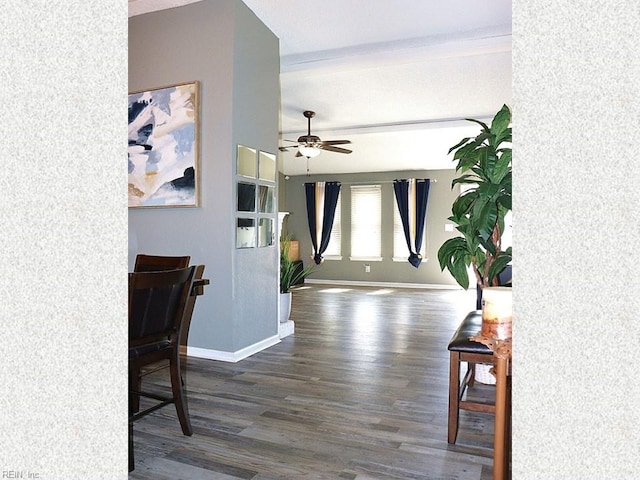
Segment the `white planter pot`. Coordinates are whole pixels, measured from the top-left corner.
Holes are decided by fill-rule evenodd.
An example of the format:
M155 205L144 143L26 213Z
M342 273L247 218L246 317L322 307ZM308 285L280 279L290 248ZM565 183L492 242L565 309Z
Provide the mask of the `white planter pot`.
M482 292L482 326L481 335L500 339L507 339L512 337L512 287L485 287Z
M279 319L280 323L286 323L289 319L291 308L291 292L285 293L280 293L280 300Z

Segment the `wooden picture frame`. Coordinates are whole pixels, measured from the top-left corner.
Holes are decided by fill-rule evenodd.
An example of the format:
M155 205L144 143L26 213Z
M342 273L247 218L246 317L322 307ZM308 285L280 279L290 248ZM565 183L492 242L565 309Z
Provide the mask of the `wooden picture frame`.
M195 81L130 93L128 105L128 204L130 208L199 207L199 90L199 81Z

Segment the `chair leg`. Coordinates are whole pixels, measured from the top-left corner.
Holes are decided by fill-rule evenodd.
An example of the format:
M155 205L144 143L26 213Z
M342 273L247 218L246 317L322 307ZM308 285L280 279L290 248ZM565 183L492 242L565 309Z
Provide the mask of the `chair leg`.
M131 418L134 411L134 397L138 397L138 404L139 402L139 397L133 394L133 377L131 369L129 369L129 376L128 380L129 392L128 398L129 402L128 409L129 416L128 427L128 463L129 473L135 469L134 453L133 440L133 422Z
M507 377L507 418L506 416L507 424L507 432L506 455L505 459L506 461L506 465L505 469L507 473L507 479L510 480L511 478L511 462L512 432L512 397L511 382L512 378L510 374Z
M469 387L473 387L475 383L476 365L475 363L467 362L468 368L471 372L471 374L469 378L468 385Z
M455 444L457 436L459 417L460 385L460 356L459 352L450 351L450 368L449 391L448 433L448 444Z
M184 389L186 387L187 375L187 362L188 362L186 353L180 353L179 358L180 356L180 366L181 382Z
M128 471L130 472L135 469L134 451L133 442L133 422L129 420L128 433Z
M131 370L132 382L130 388L131 389L136 392L140 392L141 390L142 377L140 375L140 367L132 367ZM140 411L140 395L133 395L133 402L132 406L134 414Z
M170 369L173 397L178 418L184 435L189 436L193 435L193 430L191 424L188 409L187 401L181 373L180 362L180 357L178 347L176 347L175 352L170 361Z

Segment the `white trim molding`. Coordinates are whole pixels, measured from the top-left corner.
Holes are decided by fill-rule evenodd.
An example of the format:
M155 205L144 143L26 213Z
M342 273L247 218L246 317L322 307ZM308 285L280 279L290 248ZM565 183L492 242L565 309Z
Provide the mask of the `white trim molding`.
M279 335L275 335L254 344L246 347L235 352L220 351L189 346L187 348L187 355L192 357L236 363L250 356L274 345L280 343L280 339Z
M304 283L315 284L335 285L358 286L366 286L388 288L401 288L424 289L453 290L459 290L462 288L457 285L431 284L411 283L389 282L375 282L361 281L339 280L331 280L306 278Z

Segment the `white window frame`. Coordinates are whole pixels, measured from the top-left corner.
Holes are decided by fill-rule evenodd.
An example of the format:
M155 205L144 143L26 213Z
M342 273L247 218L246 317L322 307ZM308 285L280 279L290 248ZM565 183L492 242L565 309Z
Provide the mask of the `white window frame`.
M341 245L342 239L342 235L341 203L342 193L340 192L338 196L332 229L328 246L322 257L326 260L342 260L342 250Z
M351 231L350 260L355 261L382 261L382 188L380 184L374 184L370 185L353 185L350 187L351 199ZM377 247L371 251L359 252L359 248L365 245ZM368 200L364 197L368 192L370 205L363 205L361 201ZM362 244L353 244L362 240Z
M406 262L409 257L410 253L406 243L402 222L395 197L394 198L394 216L393 255L393 262ZM425 226L421 246L419 253L422 257L423 262L427 260L426 255L426 224ZM398 247L402 249L402 254L398 251Z

